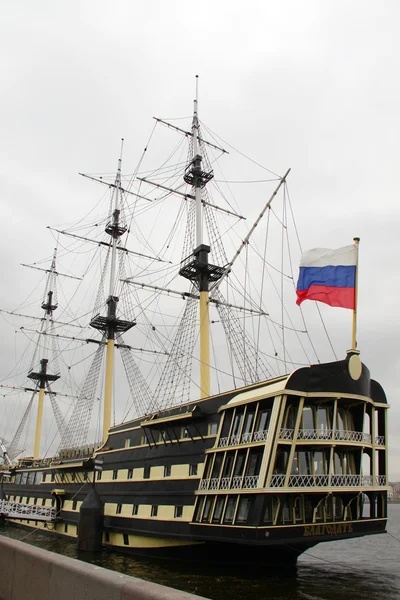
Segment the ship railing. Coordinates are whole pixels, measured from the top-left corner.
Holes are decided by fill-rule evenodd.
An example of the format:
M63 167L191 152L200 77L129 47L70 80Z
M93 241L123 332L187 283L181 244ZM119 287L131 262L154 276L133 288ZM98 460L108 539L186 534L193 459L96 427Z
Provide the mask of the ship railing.
M4 500L0 500L0 514L8 518L13 518L31 520L35 520L50 521L56 519L56 508L37 505L29 505L16 502L12 502Z
M268 430L260 430L253 433L249 432L245 433L240 436L240 434L226 437L221 437L218 443L218 447L224 447L243 444L265 441L267 438Z
M245 476L244 479L243 484L243 488L249 489L250 488L257 488L259 479L259 476L253 475L249 476Z
M204 479L200 481L199 490L207 490L209 485L209 479Z
M336 430L334 433L334 439L338 441L349 441L358 442L371 443L372 439L370 434L362 432L357 431L345 430Z
M364 486L372 486L373 484L373 479L372 475L362 475L361 478L361 485Z
M283 428L280 430L279 437L280 439L287 440L292 440L294 435L294 429L291 429Z
M323 439L324 440L328 439L332 439L333 431L332 429L299 429L298 434L298 439L311 440Z
M291 475L289 479L289 487L316 487L325 486L329 485L329 474L324 474L322 475Z
M378 445L383 445L385 444L385 440L384 436L376 436L375 439L375 444Z
M257 442L264 441L267 439L268 434L268 430L258 430L260 431L255 431L253 435L253 442Z
M272 475L271 480L270 487L283 487L285 481L285 477L287 477L283 474L274 474L276 475Z
M221 479L215 478L209 479L205 479L200 482L199 490L216 490L239 489L253 489L257 488L259 480L259 475L247 475L245 476L226 477Z
M386 485L386 476L384 475L379 475L375 477L376 485L380 486L381 485Z

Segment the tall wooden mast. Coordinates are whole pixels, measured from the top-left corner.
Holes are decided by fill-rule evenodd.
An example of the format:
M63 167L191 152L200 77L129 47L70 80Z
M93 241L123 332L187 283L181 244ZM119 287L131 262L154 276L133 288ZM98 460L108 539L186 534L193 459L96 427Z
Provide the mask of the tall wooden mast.
M36 423L33 459L38 459L40 455L41 434L43 417L44 401L45 391L47 386L50 381L55 381L60 378L59 374L52 374L48 372L48 366L49 360L46 356L48 353L47 340L47 336L44 336L45 343L43 352L44 356L40 361L40 370L36 371L31 370L28 375L29 378L38 382L39 390L38 406ZM51 320L53 316L53 312L57 309L57 303L55 299L55 289L54 291L56 272L56 249L54 253L48 281L47 297L41 306L45 313L42 328L42 333L46 334Z
M204 157L200 154L198 108L198 77L196 74L196 97L194 101L194 111L192 124L193 156L185 171L184 181L193 187L196 211L195 234L195 240L196 246L191 256L183 261L180 271L182 276L194 282L198 287L200 295L200 386L202 399L210 395L210 339L209 316L209 282L218 280L223 272L223 268L208 263L208 255L211 249L209 245L204 244L203 235L203 211L202 190L213 177L213 170L205 171L202 165Z
M122 192L121 187L121 172L123 140L122 139L121 155L118 161L117 173L114 185L112 186L115 191L114 196L114 208L110 220L104 231L111 237L110 243L111 249L111 263L109 277L109 289L107 301L107 312L106 316L96 315L90 322L91 327L103 332L105 336L107 345L106 358L106 366L104 392L103 427L103 442L107 440L108 431L111 425L113 383L114 373L114 356L115 340L116 334L125 332L135 325L135 322L120 320L117 316L117 307L119 299L116 295L117 277L116 278L117 262L117 247L119 238L126 232L127 228L125 224L121 222L120 217L121 212L120 207L121 196Z

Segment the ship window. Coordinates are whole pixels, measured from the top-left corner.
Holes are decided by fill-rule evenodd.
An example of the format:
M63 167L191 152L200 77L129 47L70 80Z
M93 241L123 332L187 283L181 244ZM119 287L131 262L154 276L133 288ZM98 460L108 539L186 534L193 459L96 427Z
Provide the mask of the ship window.
M131 439L132 438L129 437L125 438L124 446L125 448L129 448L131 445Z
M226 455L222 476L224 478L230 478L232 474L232 470L234 461L234 456L235 456L234 452L228 452Z
M317 408L317 422L319 431L323 431L331 429L332 418L331 420L332 407L326 406L321 406Z
M264 512L262 521L264 524L268 523L272 523L272 500L271 496L269 496L265 498Z
M251 500L249 497L242 496L239 500L239 504L237 513L235 521L235 523L240 523L242 524L247 522L248 518Z
M42 498L42 503L41 501L42 506L45 506L46 502L46 499L44 498ZM22 500L23 499L20 499L20 503Z
M51 482L54 482L55 480L55 475L53 472L51 475ZM75 475L73 472L73 476ZM74 481L74 476L73 479Z
M302 414L302 417L300 427L302 429L315 429L315 417L313 408L309 406L304 406Z
M253 411L251 412L247 412L244 425L242 434L247 434L252 432L253 424L254 424L255 412Z
M219 477L223 458L223 453L219 453L215 455L215 458L211 476L212 479L217 478Z
M189 431L187 427L182 427L181 432L181 438L184 439L188 439L190 436Z
M338 408L337 413L336 428L338 431L342 431L346 429L346 413L344 409L339 407Z
M328 462L326 452L319 451L315 451L314 454L314 474L318 475L323 474L327 474L328 472Z
M215 523L219 523L221 519L223 509L225 502L225 496L219 496L217 499L214 511L212 522Z
M287 406L285 414L284 423L284 428L289 429L294 429L295 427L296 418L297 414L297 407L292 404L291 404Z
M148 439L146 435L147 434L143 434L141 437L141 441L140 443L141 445L145 445L148 444Z
M313 474L312 471L312 453L309 451L297 451L294 456L292 466L292 474L309 475Z
M262 452L258 451L251 453L250 451L249 459L247 464L246 473L249 476L258 475L260 470L262 456Z
M24 497L20 496L19 501L19 503L22 503L23 502L23 498Z
M21 484L24 485L27 483L28 472L27 474L27 472L23 472L21 475Z
M317 505L315 509L314 510L314 522L319 521L325 521L325 499L322 499Z
M256 431L258 432L268 430L270 419L271 414L271 410L269 409L263 409L258 413L256 425L255 430Z
M213 435L217 435L218 429L218 423L214 422L212 422L208 424L208 435L212 436Z
M189 467L189 476L197 476L198 472L198 464L190 464Z
M110 539L110 535L109 532L105 532L104 535L104 541L105 543L109 543Z
M281 500L281 517L284 523L292 522L292 517L290 507L291 502L291 498L285 497L284 496Z
M164 477L170 477L171 475L171 467L170 465L166 465L165 467L164 465Z
M46 482L46 473L43 473L42 480L42 482Z
M20 473L16 475L15 482L16 484L20 484L21 480L21 475Z
M303 499L301 496L299 496L295 498L294 503L294 511L293 509L294 517L294 521L297 522L303 522L304 520Z
M241 412L236 412L233 423L232 431L231 434L232 436L239 435L241 428L242 423L244 414L242 410Z
M122 510L122 504L117 504L116 510L116 514L121 514Z
M286 474L287 465L288 459L288 451L285 449L278 449L276 456L274 470L274 474Z
M238 477L242 476L244 468L247 452L248 451L242 450L244 451L239 451L237 454L236 461L234 469L234 477Z
M127 534L123 534L123 539L124 545L128 546L129 544L129 535Z
M138 505L133 505L132 508L132 514L133 516L137 516L138 514Z
M29 503L30 498L28 497L26 497L25 502L26 504L30 504Z
M199 522L204 504L205 498L205 496L199 498L196 505L194 516L193 520L196 522Z
M102 471L97 471L97 480L101 480L102 478Z
M165 442L167 438L166 431L162 430L160 432L159 430L158 441L161 442Z
M146 479L150 478L150 473L151 469L150 465L146 465L144 468L144 473L143 477Z
M72 510L74 510L74 512L77 508L77 502L75 499L72 504Z
M202 517L202 522L208 522L210 517L211 509L214 501L214 497L209 495L206 499L205 505Z
M208 455L206 459L205 470L204 468L203 478L208 479L210 476L211 469L213 460L213 456L212 455Z
M118 470L113 470L113 480L116 480L118 477Z
M133 469L128 469L127 479L128 477L128 479L132 479L133 477Z
M183 514L183 507L181 506L175 506L174 515L175 518L182 518Z
M156 517L158 513L158 506L156 505L152 505L151 510L151 517Z
M227 524L231 524L233 521L236 506L237 498L236 496L232 496L228 498L228 502L227 503L223 522Z

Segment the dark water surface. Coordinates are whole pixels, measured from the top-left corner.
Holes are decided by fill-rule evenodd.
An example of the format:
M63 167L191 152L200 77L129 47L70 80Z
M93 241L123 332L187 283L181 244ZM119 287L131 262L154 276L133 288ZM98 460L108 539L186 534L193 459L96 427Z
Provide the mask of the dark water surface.
M92 557L78 553L74 542L37 533L30 533L25 530L10 526L0 530L1 534L59 553L91 562L109 569L197 594L215 600L400 600L400 503L389 506L388 534L372 536L345 541L337 541L318 545L301 556L296 568L271 571L265 570L233 569L209 566L199 566L168 561L152 561L125 555L119 555L103 552Z

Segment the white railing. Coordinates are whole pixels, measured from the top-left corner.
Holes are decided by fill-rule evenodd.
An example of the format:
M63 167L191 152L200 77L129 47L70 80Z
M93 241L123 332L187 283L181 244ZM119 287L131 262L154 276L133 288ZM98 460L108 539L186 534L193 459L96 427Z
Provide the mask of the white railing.
M325 440L328 439L332 439L333 430L329 429L299 429L298 434L298 439L310 440L321 439Z
M289 479L289 487L304 487L327 486L329 483L329 474L324 474L322 475L291 475Z
M272 475L270 487L281 487L284 485L285 479L285 475L281 474L277 475Z
M258 475L251 475L246 476L236 476L231 479L229 477L218 479L219 478L205 479L200 482L199 490L216 490L239 489L252 489L257 488L259 479Z
M345 430L338 430L334 432L334 439L338 441L349 441L356 442L371 443L372 439L370 434L362 432L357 431Z
M386 476L384 475L379 475L375 477L376 481L376 485L380 486L383 485L383 486L386 485Z
M245 476L244 479L243 484L243 488L247 488L245 489L252 488L257 488L259 479L259 476L251 475L253 476Z
M207 489L213 490L217 490L219 486L219 479L217 478L212 478L211 480L210 478L209 488Z
M220 438L218 443L218 447L224 447L257 442L265 441L267 438L268 430L260 430L253 433L249 432L241 435L233 435L229 437L224 437Z
M31 520L36 520L49 521L55 519L56 515L56 508L52 507L47 507L39 505L28 505L15 502L11 502L4 500L0 500L0 514L8 518L15 518Z
M222 437L224 438L220 438L219 441L218 446L221 447L225 447L229 445L229 437Z
M257 442L264 441L267 439L268 434L268 430L258 430L260 431L255 431L253 437L253 442Z
M231 487L231 489L239 489L241 488L242 478L241 476L236 476L232 478Z
M284 429L281 429L279 434L279 438L285 440L292 440L294 435L294 430L292 429L282 428Z
M230 485L230 477L223 477L225 478L221 478L220 483L219 489L229 489Z
M385 440L384 436L376 436L375 439L375 444L378 445L385 445Z

